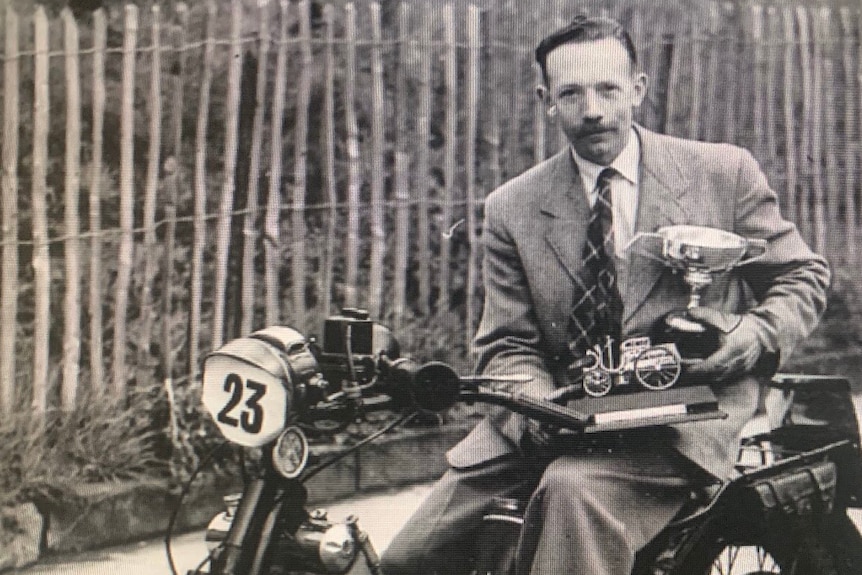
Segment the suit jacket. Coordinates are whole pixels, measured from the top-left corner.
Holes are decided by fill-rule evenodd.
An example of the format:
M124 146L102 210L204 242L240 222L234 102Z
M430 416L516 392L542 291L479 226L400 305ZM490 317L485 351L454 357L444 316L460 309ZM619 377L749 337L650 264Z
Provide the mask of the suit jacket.
M652 232L666 225L689 224L716 227L769 242L766 254L761 260L721 275L706 289L701 304L730 313L747 313L756 321L762 346L786 360L795 344L812 330L825 307L829 273L825 260L811 252L794 225L781 217L776 196L750 152L731 145L703 143L661 135L637 126L636 131L641 140L641 161L636 231ZM576 291L577 277L583 272L581 258L590 208L571 151L567 148L492 192L486 199L483 234L485 306L474 342L478 372L497 374L530 374L533 381L519 385L519 390L542 397L565 383L564 369L570 360L568 322ZM735 461L739 432L756 411L761 384L752 375L713 387L721 409L730 416L726 419L676 425L670 434L675 447L693 461L719 478L729 474ZM680 278L660 263L640 255L629 256L627 289L623 295L623 336L649 333L667 312L686 308L689 291ZM453 467L469 467L517 451L524 431L525 419L507 412L486 419L446 455Z

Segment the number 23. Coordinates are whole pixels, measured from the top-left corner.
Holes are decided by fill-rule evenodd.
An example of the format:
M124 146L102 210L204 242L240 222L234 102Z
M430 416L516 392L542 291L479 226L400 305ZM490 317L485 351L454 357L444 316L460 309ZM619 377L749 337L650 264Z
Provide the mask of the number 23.
M256 434L261 431L263 420L263 409L259 402L266 392L266 385L247 379L244 386L242 378L237 374L231 373L225 378L224 387L225 391L232 394L224 408L218 412L217 420L222 423L234 427L240 427L248 433ZM242 401L244 387L253 393L245 402L245 406L250 409L242 410L239 419L229 414Z

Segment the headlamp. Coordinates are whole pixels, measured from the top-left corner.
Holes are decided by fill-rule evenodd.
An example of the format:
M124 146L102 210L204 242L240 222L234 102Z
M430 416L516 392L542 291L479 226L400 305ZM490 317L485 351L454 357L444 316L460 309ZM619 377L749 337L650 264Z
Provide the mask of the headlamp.
M285 479L295 479L304 470L307 464L309 451L307 438L298 426L289 426L281 433L272 449L272 460L273 466Z

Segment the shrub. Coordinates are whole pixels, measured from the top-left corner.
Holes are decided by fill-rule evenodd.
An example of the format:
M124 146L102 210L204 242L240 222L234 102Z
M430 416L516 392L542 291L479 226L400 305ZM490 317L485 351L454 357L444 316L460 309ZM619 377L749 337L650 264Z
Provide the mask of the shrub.
M0 422L0 459L5 463L0 469L0 506L31 500L42 508L63 499L75 498L76 487L82 483L143 479L166 475L167 468L154 452L157 434L149 428L146 411L133 403L134 407L123 407L91 398L70 412L52 411L40 416L29 410L20 410Z

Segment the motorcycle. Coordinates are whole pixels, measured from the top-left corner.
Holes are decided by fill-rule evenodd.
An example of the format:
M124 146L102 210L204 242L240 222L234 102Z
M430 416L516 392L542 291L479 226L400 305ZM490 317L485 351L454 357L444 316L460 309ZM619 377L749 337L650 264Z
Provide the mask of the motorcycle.
M342 574L364 568L374 575L382 575L378 553L354 516L340 522L331 521L324 510L306 511L306 483L328 466L409 420L418 412L441 412L458 402L494 404L573 433L588 434L591 425L584 414L563 404L503 390L518 377L461 376L440 361L421 364L402 356L391 331L368 318L365 312L349 309L325 320L322 345L289 327L270 327L230 342L208 356L204 365L202 400L228 442L242 446L245 457L244 492L225 497L226 510L214 518L205 534L210 553L190 575ZM767 413L760 416L763 428L742 441L736 478L696 490L673 522L637 555L635 575L784 574L848 575L862 573L862 539L846 510L862 507L862 459L859 430L847 380L843 377L781 374L773 377L765 398ZM514 550L523 521L523 501L501 498L486 512L477 540L472 575L505 575L513 572ZM324 462L308 440L308 434L332 434L376 411L392 412L391 422ZM171 567L176 575L170 552L170 531L166 539Z

